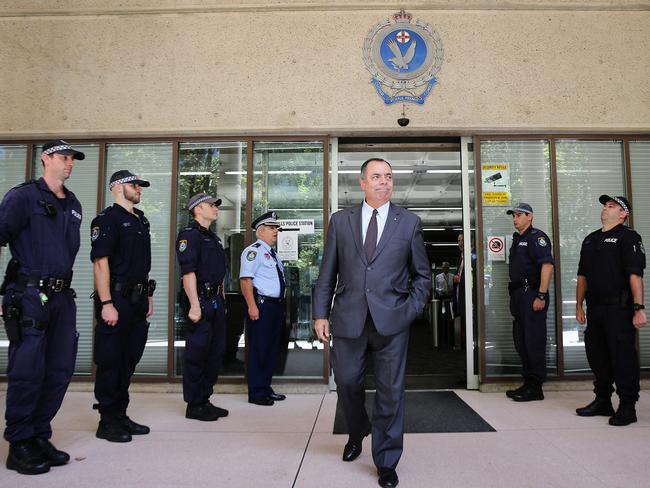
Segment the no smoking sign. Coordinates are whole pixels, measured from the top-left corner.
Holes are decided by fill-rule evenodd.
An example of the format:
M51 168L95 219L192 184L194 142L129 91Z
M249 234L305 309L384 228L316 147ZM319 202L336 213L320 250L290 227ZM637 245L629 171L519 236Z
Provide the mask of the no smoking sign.
M488 253L488 261L505 261L505 238L502 236L489 236L487 241Z

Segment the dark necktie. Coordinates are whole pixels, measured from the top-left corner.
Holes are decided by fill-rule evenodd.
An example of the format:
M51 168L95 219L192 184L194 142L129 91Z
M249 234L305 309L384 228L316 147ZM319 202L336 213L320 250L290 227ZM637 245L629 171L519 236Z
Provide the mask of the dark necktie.
M376 249L378 232L377 217L378 211L374 208L372 216L368 225L364 246L365 252L369 262L372 258Z
M280 293L279 298L284 298L285 290L285 286L286 288L284 277L281 269L280 268L276 255L275 251L272 247L270 250L271 257L272 256L275 261L276 270L279 278L280 286Z

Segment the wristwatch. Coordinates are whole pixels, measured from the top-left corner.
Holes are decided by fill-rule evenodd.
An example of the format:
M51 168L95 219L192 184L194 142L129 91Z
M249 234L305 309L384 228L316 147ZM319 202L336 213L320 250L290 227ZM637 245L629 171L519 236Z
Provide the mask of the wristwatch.
M538 292L537 294L537 298L544 301L548 298L548 292L544 293L542 292Z
M645 309L645 306L642 304L634 303L633 305L633 309L634 311L643 310Z

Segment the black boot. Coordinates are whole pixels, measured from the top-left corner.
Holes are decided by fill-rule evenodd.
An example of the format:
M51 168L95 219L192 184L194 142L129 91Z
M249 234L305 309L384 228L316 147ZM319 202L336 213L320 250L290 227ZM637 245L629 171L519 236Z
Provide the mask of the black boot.
M518 393L513 393L511 398L515 401L520 402L524 402L542 400L544 399L541 383L536 383L530 382L523 387Z
M204 405L208 409L215 413L218 417L224 417L228 416L229 412L227 409L224 409L216 406L211 403L211 402L207 401Z
M45 473L50 470L50 463L42 457L40 453L33 444L31 439L11 443L9 449L6 465L7 469L15 470L22 474L32 475Z
M523 384L517 388L515 389L508 390L506 391L506 395L508 398L512 398L516 395L520 394L522 391L526 386L528 382L525 380Z
M188 404L186 410L186 418L198 420L203 421L215 421L219 419L220 415L215 409L217 407L210 408L205 402L200 404Z
M100 420L96 434L96 438L104 439L110 442L114 442L121 443L130 442L132 439L131 433L126 430L117 418L106 419Z
M32 441L32 443L38 452L40 452L42 458L48 461L51 466L61 466L67 463L70 458L69 454L56 448L48 439L36 437Z
M118 419L121 425L126 431L132 435L145 435L150 433L150 428L145 425L139 424L130 419L127 415L124 415Z
M596 397L591 403L584 407L578 408L576 410L577 415L582 417L599 416L614 416L614 410L611 402L611 398Z
M619 407L615 414L609 419L609 424L613 426L625 426L635 422L637 422L637 418L634 403L620 403Z

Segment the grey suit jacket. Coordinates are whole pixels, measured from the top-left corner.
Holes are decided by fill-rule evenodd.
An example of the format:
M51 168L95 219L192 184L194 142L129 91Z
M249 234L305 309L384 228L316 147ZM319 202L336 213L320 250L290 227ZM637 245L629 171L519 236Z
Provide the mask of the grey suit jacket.
M362 243L361 205L332 214L319 275L314 291L312 313L314 319L330 318L330 331L337 337L356 338L362 334L368 310L371 314L378 332L382 335L393 335L407 329L425 305L431 290L431 269L424 245L420 219L414 213L391 204L385 226L373 257L368 262Z

